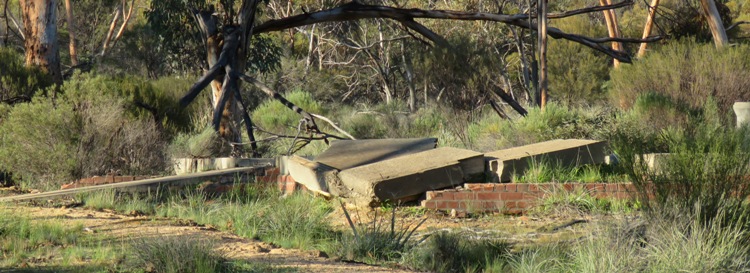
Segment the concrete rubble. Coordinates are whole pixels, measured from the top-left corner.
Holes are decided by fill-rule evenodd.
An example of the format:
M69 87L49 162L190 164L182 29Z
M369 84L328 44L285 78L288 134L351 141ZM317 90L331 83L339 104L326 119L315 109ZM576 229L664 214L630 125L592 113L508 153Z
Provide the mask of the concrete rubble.
M590 140L570 139L559 139L482 154L474 151L447 147L435 148L436 139L380 139L378 140L351 140L334 142L329 149L313 160L295 156L287 160L286 167L294 179L310 190L329 197L334 196L346 198L351 202L362 205L374 205L384 202L401 202L415 200L428 191L460 186L468 182L508 182L514 173L523 173L534 162L550 162L565 168L585 164L600 164L605 162L606 142Z
M556 164L561 167L571 167L579 165L592 164L601 164L605 162L607 142L602 141L575 139L559 139L490 152L485 154L487 177L490 182L506 182L510 181L514 174L523 174L533 163L548 162L546 163Z

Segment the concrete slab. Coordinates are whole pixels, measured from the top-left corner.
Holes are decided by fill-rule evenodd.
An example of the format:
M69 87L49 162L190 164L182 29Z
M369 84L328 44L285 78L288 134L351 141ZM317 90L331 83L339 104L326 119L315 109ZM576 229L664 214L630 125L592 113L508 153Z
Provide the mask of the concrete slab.
M328 149L316 157L314 161L321 163L339 170L343 170L376 162L433 149L437 146L437 138L423 138L421 139L377 139L355 140L341 140L333 141Z
M465 182L465 178L482 174L484 168L483 155L477 152L448 147L439 148L382 161L340 171L339 175L341 186L351 194L347 197L353 198L355 203L362 204L375 205L385 201L395 202L409 200L427 191L461 185Z
M331 195L329 191L327 181L334 179L338 174L338 170L321 163L312 161L302 157L296 156L290 156L286 162L286 168L292 177L296 182L306 186L307 189L325 196L330 197Z
M520 174L526 171L533 162L550 162L565 167L588 164L600 164L604 162L606 156L605 152L607 143L603 141L575 139L559 139L491 152L485 154L487 177L490 182L505 182L510 181L514 173Z

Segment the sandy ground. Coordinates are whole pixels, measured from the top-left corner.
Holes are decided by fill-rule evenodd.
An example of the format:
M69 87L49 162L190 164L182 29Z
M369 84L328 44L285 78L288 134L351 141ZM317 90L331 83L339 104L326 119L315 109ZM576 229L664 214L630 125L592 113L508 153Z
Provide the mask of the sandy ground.
M330 258L323 252L280 248L264 242L244 238L206 226L202 226L186 220L156 218L152 216L134 215L127 215L105 210L95 210L78 207L73 208L6 204L5 208L31 217L38 220L51 219L58 221L64 221L71 226L82 225L86 231L96 233L117 240L130 241L141 238L174 236L209 239L213 242L217 250L232 260L243 260L267 264L277 267L286 267L295 268L300 272L413 272L408 270L345 262ZM485 237L501 239L519 246L555 241L575 240L591 233L599 222L611 221L614 216L581 214L564 212L560 213L555 212L544 216L507 216L497 215L466 218L454 218L439 212L424 212L416 208L398 210L397 219L399 225L415 225L423 219L427 218L414 237L418 238L443 230L456 230L468 233L474 237ZM349 212L353 221L366 224L376 218L375 210L360 210L352 208ZM341 208L337 208L330 216L330 224L336 228L344 230L348 229L348 223ZM390 221L390 213L380 211L376 217L382 221ZM18 194L12 191L3 191L1 195Z
M328 258L326 254L319 251L306 251L294 249L283 249L264 242L242 238L229 233L217 230L211 227L197 225L191 222L172 219L160 219L148 216L138 216L124 215L109 211L99 211L81 208L56 208L21 206L17 206L12 209L36 220L52 219L69 222L70 226L81 224L87 232L94 232L113 239L131 240L156 236L160 237L177 236L181 237L209 239L213 242L217 250L234 260L243 260L268 264L274 266L296 268L300 272L412 272L403 270L356 263L347 263Z

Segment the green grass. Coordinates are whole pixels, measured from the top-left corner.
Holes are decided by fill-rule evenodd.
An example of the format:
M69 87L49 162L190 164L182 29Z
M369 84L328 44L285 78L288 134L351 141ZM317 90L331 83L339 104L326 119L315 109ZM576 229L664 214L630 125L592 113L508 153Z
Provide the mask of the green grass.
M621 213L628 214L638 210L640 207L640 202L627 199L599 198L592 196L588 190L580 188L570 191L562 189L558 189L545 193L544 197L539 200L536 205L532 207L530 213L535 214L547 215L569 213L589 214L604 213Z
M0 259L0 267L9 268L27 267L31 269L36 268L40 270L49 267L54 267L53 271L65 271L69 269L86 267L88 271L98 271L117 270L119 262L125 259L123 252L126 246L111 242L97 235L84 233L82 225L78 224L73 225L60 223L54 219L40 220L33 220L29 217L20 215L10 211L6 208L2 208L2 214L0 218L0 247L3 259Z
M624 173L613 167L604 165L582 165L569 167L547 160L531 160L527 163L529 167L524 173L514 173L512 180L513 183L563 183L567 182L582 183L594 183L611 182L616 183L629 182L630 178Z

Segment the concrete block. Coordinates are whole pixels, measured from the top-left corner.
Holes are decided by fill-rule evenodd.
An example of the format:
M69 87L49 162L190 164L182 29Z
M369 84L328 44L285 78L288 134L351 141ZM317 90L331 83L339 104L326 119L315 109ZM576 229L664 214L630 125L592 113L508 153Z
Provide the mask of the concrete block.
M669 153L651 153L649 154L643 154L641 158L636 156L635 161L638 165L641 159L644 161L643 163L649 172L653 174L661 174L667 166L668 163L673 154ZM639 171L638 167L636 171ZM642 175L646 175L645 173Z
M533 162L548 162L565 167L588 164L600 164L604 162L606 156L605 151L607 143L603 141L572 139L559 139L506 149L492 152L485 154L486 168L488 180L495 182L505 182L510 181L514 173L521 174L527 170Z
M327 181L333 179L338 174L338 170L324 164L317 162L311 161L302 157L296 156L290 156L286 162L286 168L289 172L292 178L298 183L302 184L309 190L325 196L332 196L329 192Z
M422 139L377 139L355 140L341 140L333 141L328 149L316 157L315 161L332 167L339 170L343 170L405 155L412 154L436 148L437 138L424 138Z
M339 175L341 186L350 193L350 197L357 199L355 203L374 205L386 201L393 202L411 200L428 191L461 185L465 182L465 178L474 176L483 171L483 155L477 152L449 147L444 147L413 154L407 155L340 171Z

